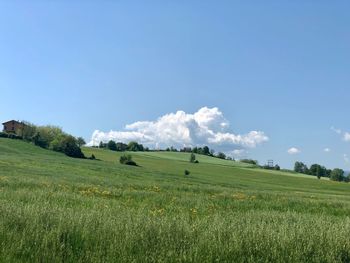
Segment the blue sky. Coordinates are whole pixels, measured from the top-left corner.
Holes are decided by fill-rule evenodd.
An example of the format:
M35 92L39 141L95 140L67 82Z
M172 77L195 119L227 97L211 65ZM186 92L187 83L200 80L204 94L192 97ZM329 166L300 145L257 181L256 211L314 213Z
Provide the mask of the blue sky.
M316 162L332 168L339 167L349 170L350 166L344 155L350 156L350 143L344 140L345 133L350 131L349 113L350 105L350 18L348 14L350 3L346 1L32 1L5 1L0 1L0 120L17 119L30 121L37 124L53 124L61 126L68 132L90 139L94 131L125 131L125 126L139 121L153 121L152 125L156 124L159 117L182 110L187 114L194 114L204 107L210 109L217 107L229 125L226 133L243 136L252 131L262 131L269 139L245 150L244 156L258 159L262 164L271 159L285 167L292 167L295 160L302 160L309 164ZM286 151L294 146L301 153L290 155ZM340 135L330 128L342 129ZM233 149L246 147L229 144Z

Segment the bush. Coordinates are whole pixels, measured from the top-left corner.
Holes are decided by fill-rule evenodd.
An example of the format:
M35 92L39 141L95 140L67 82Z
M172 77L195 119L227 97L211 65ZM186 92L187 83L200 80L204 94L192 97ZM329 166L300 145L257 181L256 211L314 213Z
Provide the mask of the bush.
M31 140L35 145L43 148L47 148L49 144L49 142L45 140L40 133L41 132L36 132L36 133L31 139Z
M70 135L61 134L56 137L50 144L50 149L54 151L65 153L68 156L76 158L85 158L85 157L80 148L78 145L77 139Z
M137 166L136 161L135 163L132 159L132 156L130 155L125 155L125 154L121 156L119 162L122 164L128 165Z
M190 160L188 160L192 163L195 163L196 159L196 157L194 153L191 153L190 158Z
M67 136L61 140L61 151L67 155L68 156L76 158L85 158L84 154L82 152L77 143L77 140L72 136Z
M95 160L96 158L94 154L92 154L90 158L91 160Z
M190 171L186 170L184 172L185 176L186 176L190 175Z
M15 134L10 133L0 132L0 138L4 138L15 139L22 139L22 137Z

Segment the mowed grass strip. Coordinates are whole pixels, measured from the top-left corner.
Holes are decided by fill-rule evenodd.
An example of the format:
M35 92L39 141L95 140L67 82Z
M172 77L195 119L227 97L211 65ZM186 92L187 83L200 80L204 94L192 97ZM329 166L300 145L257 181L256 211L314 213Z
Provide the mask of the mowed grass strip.
M350 262L350 204L349 185L308 177L251 169L234 162L229 165L198 156L200 164L189 164L187 154L182 153L131 153L140 167L132 167L119 164L120 153L91 148L83 148L87 156L94 154L99 161L73 159L20 141L0 139L0 262L216 262ZM184 176L184 169L192 171L189 177Z

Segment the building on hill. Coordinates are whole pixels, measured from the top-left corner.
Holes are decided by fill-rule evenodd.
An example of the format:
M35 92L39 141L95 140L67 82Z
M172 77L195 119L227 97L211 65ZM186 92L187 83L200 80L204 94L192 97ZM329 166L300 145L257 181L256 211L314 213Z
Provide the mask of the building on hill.
M12 121L8 121L1 124L3 124L3 132L9 133L13 133L16 134L18 130L23 129L23 127L26 125L22 122L17 121L13 120L10 120Z

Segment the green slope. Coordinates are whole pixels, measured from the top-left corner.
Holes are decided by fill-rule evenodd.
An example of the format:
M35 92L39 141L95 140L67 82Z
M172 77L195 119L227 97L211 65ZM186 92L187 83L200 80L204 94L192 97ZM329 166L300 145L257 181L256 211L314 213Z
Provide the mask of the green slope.
M187 154L159 152L143 153L131 153L140 167L129 167L118 163L120 153L97 149L83 148L87 155L94 154L100 161L71 159L61 154L39 148L24 142L0 138L0 262L214 262L350 262L350 202L349 185L297 175L249 168L236 163L198 155L199 164L189 164ZM185 169L192 171L188 178L183 175Z

